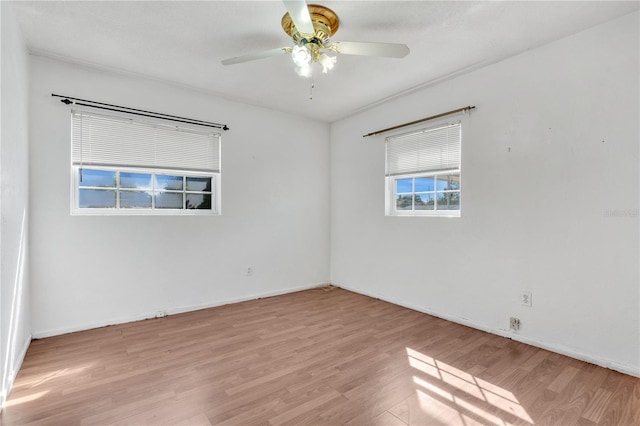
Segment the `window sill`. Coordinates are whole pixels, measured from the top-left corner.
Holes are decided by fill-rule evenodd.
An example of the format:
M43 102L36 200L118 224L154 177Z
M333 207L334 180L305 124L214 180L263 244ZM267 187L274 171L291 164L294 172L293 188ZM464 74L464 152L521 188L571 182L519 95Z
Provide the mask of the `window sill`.
M391 217L432 217L455 218L460 218L461 216L460 211L444 211L442 212L432 212L420 213L412 212L404 213L396 212L392 213L388 213L384 216Z
M207 211L187 209L188 210L160 210L138 209L78 209L70 211L72 216L220 216L222 213L208 210Z

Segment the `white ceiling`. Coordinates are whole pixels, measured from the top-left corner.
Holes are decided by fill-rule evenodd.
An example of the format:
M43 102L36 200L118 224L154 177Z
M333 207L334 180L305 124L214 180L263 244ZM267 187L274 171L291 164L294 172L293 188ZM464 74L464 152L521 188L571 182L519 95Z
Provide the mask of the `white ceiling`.
M387 98L419 88L460 72L488 64L580 31L639 9L639 1L493 1L489 2L417 1L314 1L335 10L340 19L340 27L332 41L366 41L406 43L412 52L404 59L395 59L340 55L334 69L323 75L317 67L314 72L315 87L313 99L309 100L310 80L297 76L290 57L282 56L223 67L220 60L253 52L293 45L281 28L280 21L285 11L282 1L143 1L105 2L83 1L14 2L14 8L29 48L32 53L173 82L227 98L331 122L345 117Z

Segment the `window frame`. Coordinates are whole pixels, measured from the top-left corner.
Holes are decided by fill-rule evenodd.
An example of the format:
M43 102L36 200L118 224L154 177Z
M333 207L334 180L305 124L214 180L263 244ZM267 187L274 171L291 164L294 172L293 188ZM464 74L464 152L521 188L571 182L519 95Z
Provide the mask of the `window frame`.
M451 175L458 175L461 181L461 176L460 169L453 169L444 171L400 174L386 177L387 181L387 215L392 216L429 216L452 217L460 217L462 198L460 194L460 208L456 210L439 210L435 208L432 210L417 210L414 208L410 210L405 210L397 209L397 205L396 200L398 195L396 181L400 179L404 179L428 177L433 177ZM422 192L433 193L435 202L434 206L437 207L437 197L438 193L450 193L455 192L462 193L461 184L460 189L454 190L445 190L439 191L434 186L434 191L419 191ZM416 194L415 189L411 194Z
M158 169L150 168L86 165L88 166L71 165L71 215L127 215L196 216L215 216L220 215L220 172L207 172L170 169ZM185 184L187 177L204 178L211 178L211 209L186 209L158 208L154 207L155 200L153 196L156 192L191 194L201 194L206 192L200 191L188 191ZM79 171L81 169L112 171L118 173L139 173L152 175L152 188L148 190L137 190L133 188L121 188L119 179L116 179L116 187L80 187ZM116 190L116 208L79 208L80 189L100 189L107 190ZM152 208L128 208L119 206L120 191L125 192L152 192ZM183 176L183 189L158 191L154 188L155 182L154 175L175 176ZM185 201L183 198L183 207Z

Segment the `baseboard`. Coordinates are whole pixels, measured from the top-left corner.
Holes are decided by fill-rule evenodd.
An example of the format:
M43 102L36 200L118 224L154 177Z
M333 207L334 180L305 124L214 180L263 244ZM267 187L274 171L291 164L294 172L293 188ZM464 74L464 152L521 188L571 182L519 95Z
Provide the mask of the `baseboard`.
M160 311L167 315L173 315L181 313L194 311L219 306L285 294L321 287L327 285L327 282L300 286L253 294L235 298L223 299L200 304L177 307L165 308L161 308L155 311L134 315L87 323L74 326L33 332L33 338L38 339L87 330L113 325L155 318L159 316L156 314Z
M504 337L543 349L563 355L636 377L640 377L640 371L632 366L619 363L611 360L598 358L579 352L567 347L523 336L508 330L497 329L473 322L467 319L449 315L399 300L385 297L356 288L339 284L333 283L334 286L363 295L381 300L416 311L486 332Z
M263 298L276 296L286 294L322 287L328 285L328 282L302 286L283 289L246 296L218 301L211 303L187 306L168 309L166 310L167 315L171 315L214 307L219 306Z
M508 330L497 329L462 318L449 315L433 310L392 298L385 297L353 287L332 283L337 287L370 297L378 299L419 312L434 316L439 318L537 347L620 372L632 376L640 378L640 371L632 366L619 363L611 360L598 358L574 350L563 346L523 336ZM167 315L171 315L251 300L296 292L326 286L327 282L288 288L234 298L219 300L201 304L170 308L164 310ZM148 319L157 318L157 311L147 313L70 327L37 332L33 332L33 338L43 338L118 324ZM22 355L21 363L28 348L28 344Z
M21 368L32 339L32 335L29 335L25 341L22 349L18 355L17 362L12 373L8 378L6 385L6 390L0 393L0 412L4 407L7 396L9 395L14 383L16 377Z

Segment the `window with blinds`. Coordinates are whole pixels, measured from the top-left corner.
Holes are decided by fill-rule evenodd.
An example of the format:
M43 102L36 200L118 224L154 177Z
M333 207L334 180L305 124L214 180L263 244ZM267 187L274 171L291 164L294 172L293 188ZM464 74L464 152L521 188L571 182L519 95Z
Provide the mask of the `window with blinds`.
M406 134L388 137L385 144L386 154L385 170L387 189L386 214L391 215L460 216L461 142L461 123L456 123Z
M220 214L220 134L188 128L177 127L166 122L137 120L126 117L74 110L71 115L72 123L72 213L79 214Z

